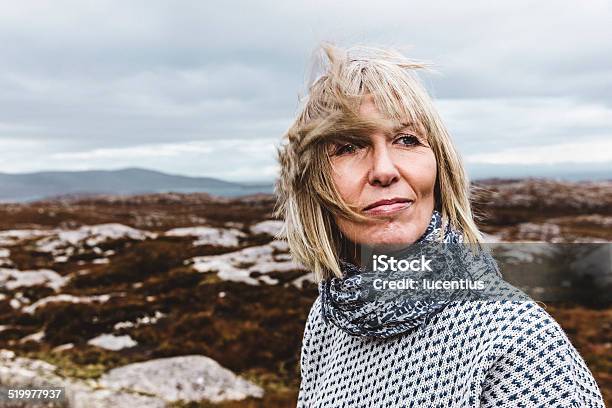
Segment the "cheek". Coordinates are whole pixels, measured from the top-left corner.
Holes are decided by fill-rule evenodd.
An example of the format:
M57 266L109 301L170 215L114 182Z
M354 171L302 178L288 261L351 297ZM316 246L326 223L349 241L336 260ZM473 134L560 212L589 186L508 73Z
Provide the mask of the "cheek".
M401 172L403 176L415 190L417 190L423 194L427 194L433 191L435 185L437 170L435 155L429 149L421 153L412 155L410 158L406 158L402 161Z
M388 235L388 227L378 225L366 224L336 217L335 220L336 224L342 235L350 241L355 243L366 244L383 240L385 235Z
M350 203L358 200L360 188L359 185L359 177L357 177L355 172L348 171L342 167L332 170L332 178L337 190L344 201Z

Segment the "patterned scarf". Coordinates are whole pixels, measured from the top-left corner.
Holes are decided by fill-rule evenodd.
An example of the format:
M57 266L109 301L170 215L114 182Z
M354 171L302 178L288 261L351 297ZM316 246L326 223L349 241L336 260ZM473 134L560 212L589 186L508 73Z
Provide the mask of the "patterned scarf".
M384 338L388 338L427 324L431 318L442 310L453 300L457 300L465 295L475 295L471 290L457 290L445 292L441 295L421 297L417 296L413 292L409 295L403 293L390 300L380 296L372 302L372 272L362 269L351 263L341 259L340 266L343 273L343 278L332 277L319 283L323 319L326 323L330 322L351 335ZM464 249L468 246L463 243L463 235L446 224L443 242L454 248L451 253L452 263L446 259L440 262L442 270L434 269L437 277L451 278L470 277L497 279L502 278L498 266L490 253L483 251L476 257L473 252ZM441 213L434 209L428 226L423 234L414 244L426 245L435 242L442 225ZM476 298L482 295L476 294Z

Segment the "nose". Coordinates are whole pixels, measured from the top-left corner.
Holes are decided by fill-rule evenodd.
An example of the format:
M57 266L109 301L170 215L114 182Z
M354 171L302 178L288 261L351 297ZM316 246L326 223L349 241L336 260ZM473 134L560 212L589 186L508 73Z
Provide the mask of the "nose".
M374 146L372 150L371 158L372 162L368 177L369 183L374 186L388 186L395 182L399 179L399 173L394 161L391 153L385 142Z

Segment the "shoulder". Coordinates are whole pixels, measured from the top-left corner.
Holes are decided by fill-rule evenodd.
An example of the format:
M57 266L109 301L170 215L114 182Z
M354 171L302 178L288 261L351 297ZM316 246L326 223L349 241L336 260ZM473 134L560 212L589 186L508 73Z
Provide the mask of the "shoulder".
M530 364L537 358L562 349L574 350L570 340L561 326L538 302L531 300L481 301L469 301L450 309L446 315L439 317L443 322L454 330L459 330L460 334L479 343L481 348L487 349L490 361L513 358L518 359L526 358ZM536 355L531 352L537 351ZM462 332L461 327L465 328Z
M521 358L529 356L528 363L547 357L549 365L565 364L565 356L571 348L575 351L570 340L561 326L544 308L534 301L514 303L515 312L512 317L502 328L508 341L507 355ZM556 358L550 359L553 354Z
M322 324L322 319L320 310L321 308L320 294L313 302L309 311L304 328L301 349L301 358L302 376L304 376L310 363L308 362L318 353L318 334L323 329Z
M597 407L603 406L600 390L584 360L557 321L542 307L534 301L525 302L509 302L506 306L507 319L500 326L504 341L497 359L488 371L484 389L484 398L494 399L495 395L505 394L509 398L517 398L522 401L553 403L586 404Z
M509 301L488 302L477 308L481 323L486 323L486 329L495 334L494 338L497 345L499 356L518 355L523 355L526 349L535 350L543 347L550 351L557 348L566 348L572 346L570 340L561 326L540 304L533 300L513 300Z
M519 349L525 345L534 347L539 346L550 346L554 344L560 347L573 347L571 342L564 330L556 320L537 302L533 300L526 301L516 301L506 302L501 309L506 318L502 320L500 328L506 340L509 340L510 350Z
M558 339L569 342L563 330L556 320L538 303L519 289L502 280L495 280L495 286L492 290L490 295L481 299L459 301L459 307L454 313L453 320L465 320L470 328L482 331L486 338L498 344L496 348L500 351L507 351L508 347L536 338L545 341L552 339Z
M321 310L321 295L318 295L313 302L310 308L306 322L304 333L304 337L310 336L312 332L320 328L322 324L324 324L322 315Z

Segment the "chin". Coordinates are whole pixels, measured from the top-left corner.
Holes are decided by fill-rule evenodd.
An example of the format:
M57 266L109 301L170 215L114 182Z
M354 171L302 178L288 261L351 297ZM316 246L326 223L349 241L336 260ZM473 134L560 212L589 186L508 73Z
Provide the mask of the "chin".
M365 244L374 247L387 247L390 249L395 246L409 245L415 242L416 238L405 236L384 236L379 239L373 238L375 239L367 240L370 242L365 242Z

